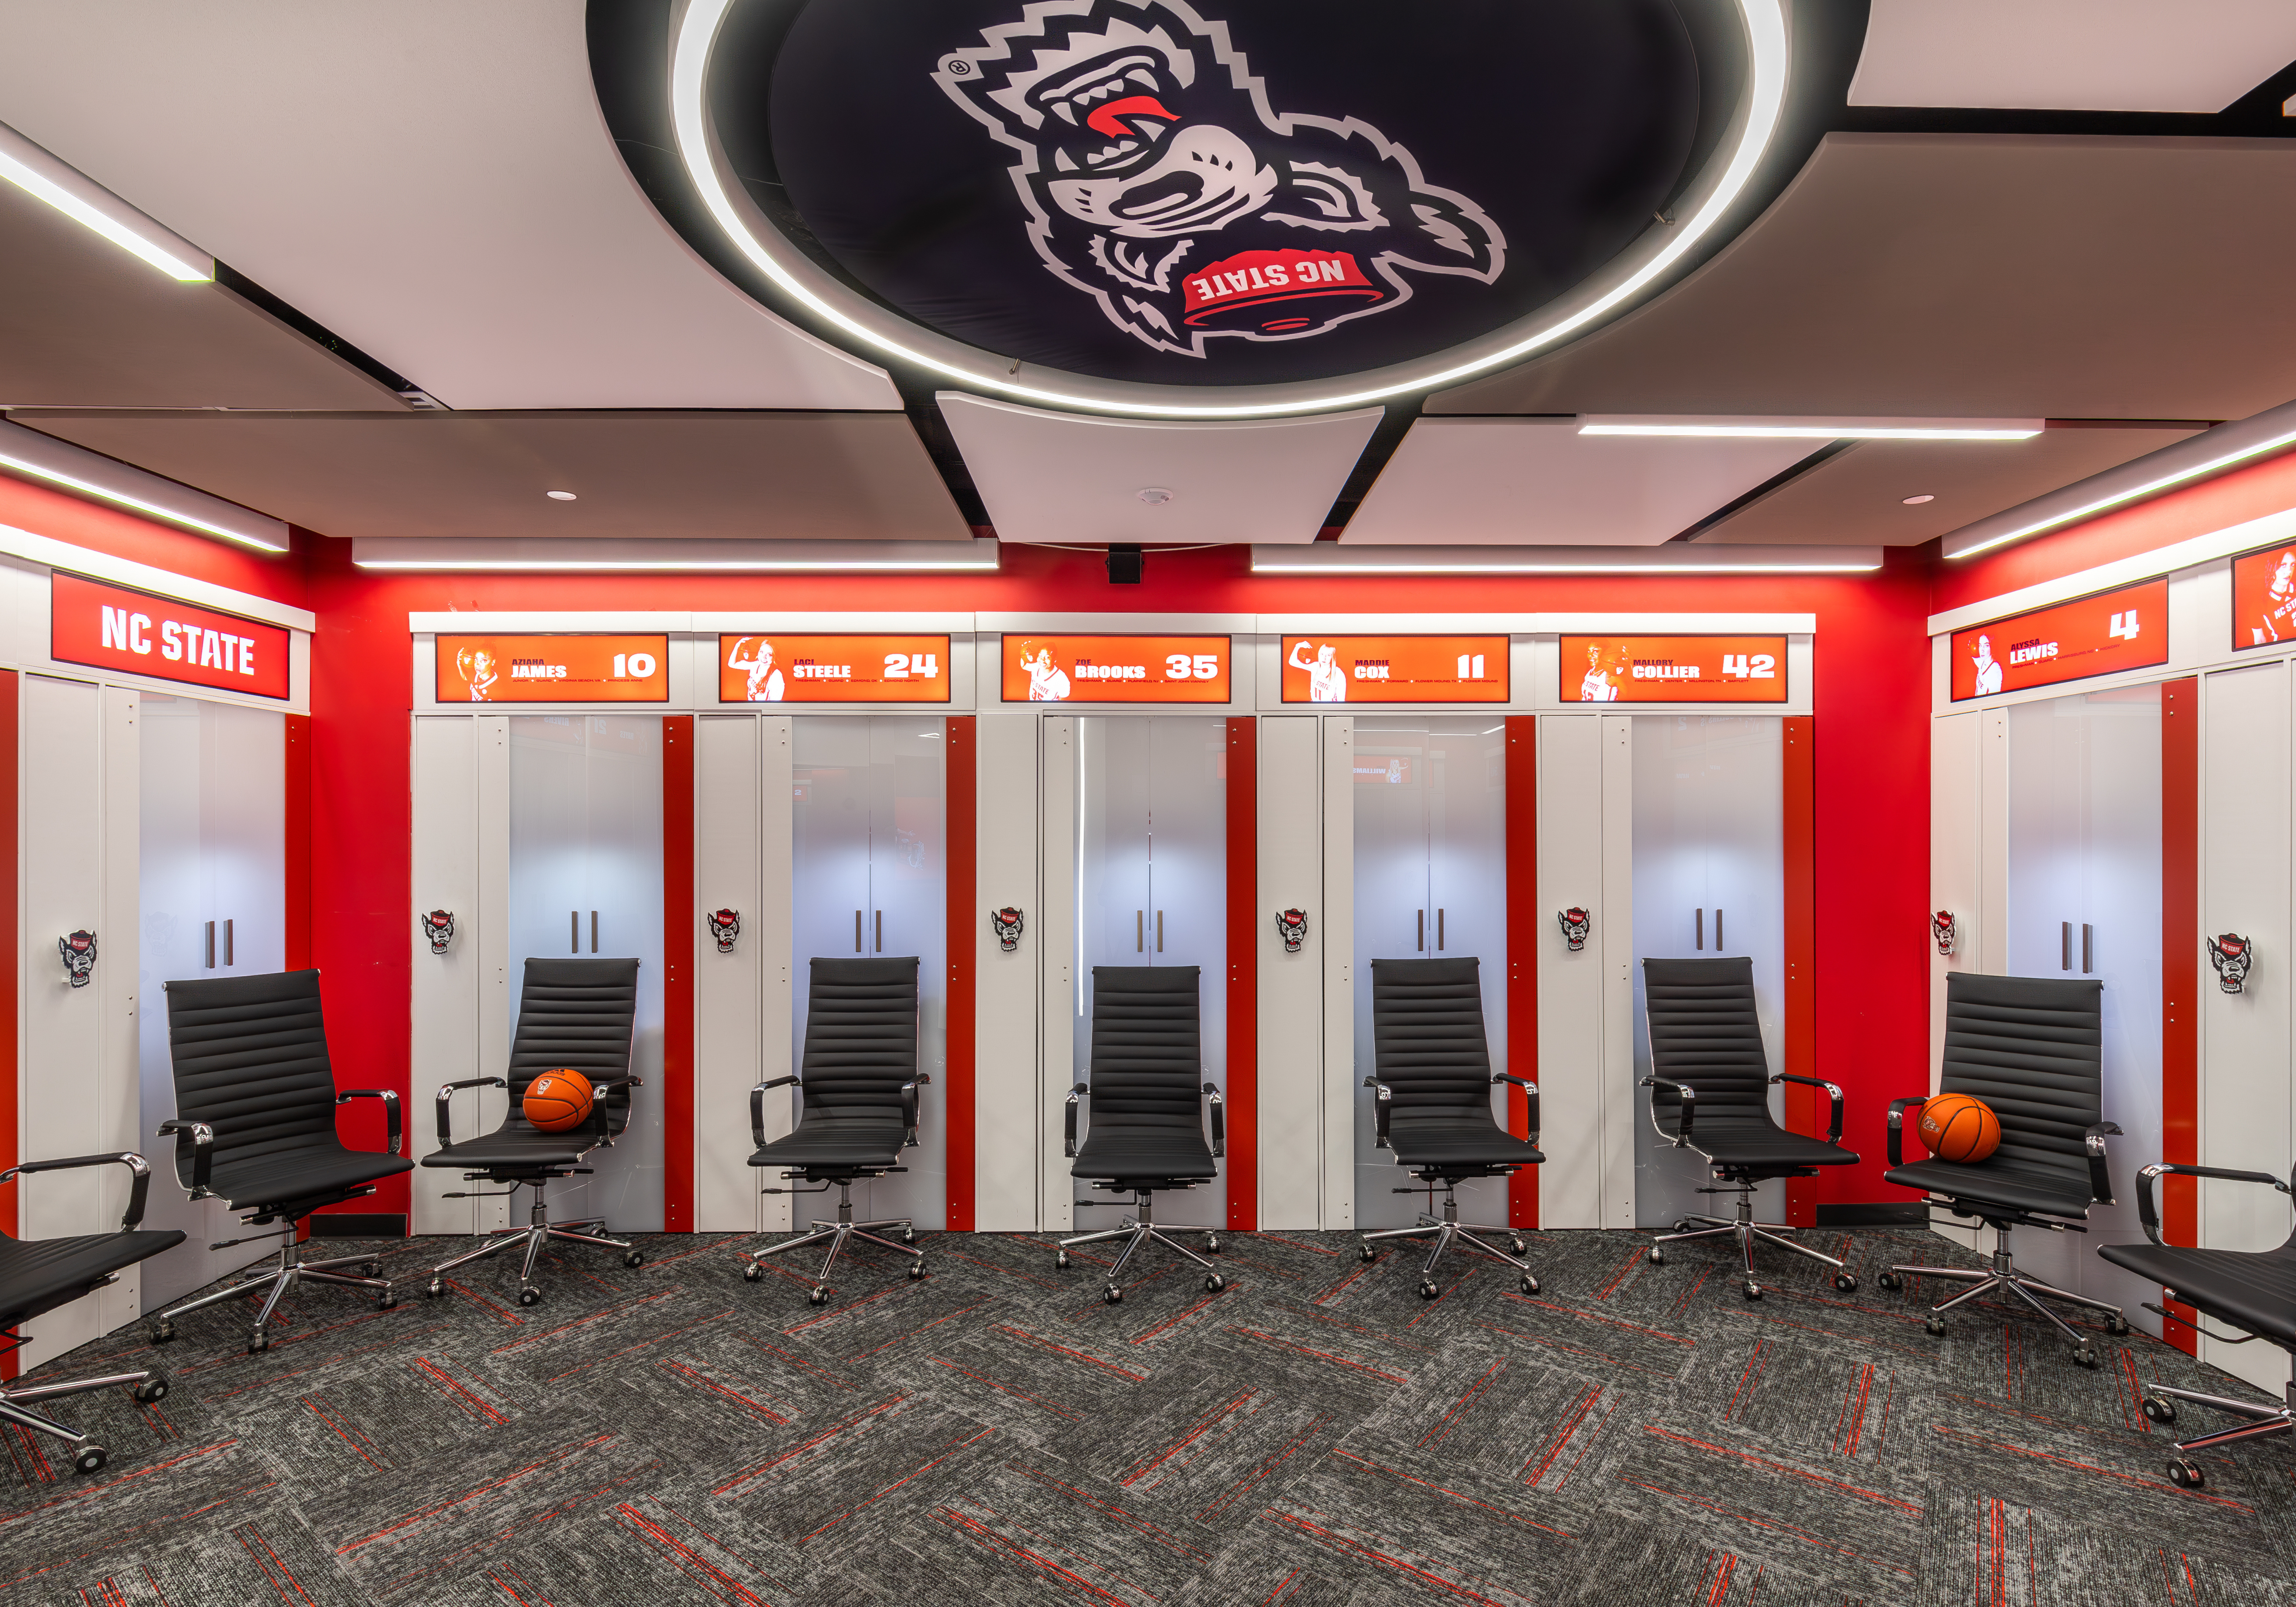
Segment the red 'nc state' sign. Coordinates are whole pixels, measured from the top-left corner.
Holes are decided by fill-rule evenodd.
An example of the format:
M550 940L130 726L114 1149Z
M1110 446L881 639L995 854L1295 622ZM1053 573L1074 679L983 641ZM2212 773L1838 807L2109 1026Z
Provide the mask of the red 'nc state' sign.
M144 593L112 586L60 571L52 573L51 657L59 661L111 669L154 678L283 700L290 696L290 630Z

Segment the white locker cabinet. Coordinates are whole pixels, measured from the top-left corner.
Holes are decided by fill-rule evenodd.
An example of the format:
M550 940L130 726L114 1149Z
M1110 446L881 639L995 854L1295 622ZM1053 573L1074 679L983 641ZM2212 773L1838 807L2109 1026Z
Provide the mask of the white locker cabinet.
M749 1091L759 1081L764 1046L761 1032L767 950L783 922L761 902L763 844L759 821L762 765L760 720L751 714L696 716L694 780L694 980L693 1127L694 1229L702 1232L757 1232L762 1227L763 1175L746 1164ZM722 952L707 928L709 912L735 910L741 925L729 952Z
M1004 711L977 716L977 910L968 913L974 941L976 1229L986 1232L1032 1232L1040 1226L1044 1084L1064 1081L1065 1055L1054 1069L1045 1069L1038 1051L1040 954L1047 939L1047 914L1038 887L1038 755L1037 721L1030 714ZM1022 929L1016 947L1006 952L989 921L988 912L1009 906L1021 912Z

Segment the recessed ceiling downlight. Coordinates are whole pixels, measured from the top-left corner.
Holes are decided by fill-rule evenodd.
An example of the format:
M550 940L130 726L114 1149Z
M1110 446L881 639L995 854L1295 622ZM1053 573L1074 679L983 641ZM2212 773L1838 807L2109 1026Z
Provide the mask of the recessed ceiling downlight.
M565 502L578 501L578 495L572 491L562 489L549 489L544 495L552 499Z
M1168 488L1158 487L1143 488L1136 493L1137 499L1144 504L1152 506L1159 506L1169 503L1173 497L1173 493Z
M1935 500L1934 494L1918 494L1900 499L1905 505L1912 506L1924 504Z

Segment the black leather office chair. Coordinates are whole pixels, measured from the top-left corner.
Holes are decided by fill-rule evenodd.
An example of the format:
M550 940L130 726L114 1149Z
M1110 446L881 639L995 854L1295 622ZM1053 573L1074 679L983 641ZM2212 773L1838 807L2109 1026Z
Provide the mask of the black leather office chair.
M830 1248L808 1299L812 1305L828 1302L830 1273L850 1240L857 1238L909 1256L908 1276L924 1277L923 1252L914 1248L915 1232L909 1218L853 1222L850 1187L857 1181L905 1171L899 1154L918 1143L920 1089L931 1079L918 1070L918 957L813 958L804 1045L799 1073L760 1083L751 1090L750 1104L755 1150L748 1163L754 1168L783 1168L785 1180L820 1185L819 1189L764 1189L769 1194L840 1191L836 1221L814 1220L810 1231L747 1255L743 1276L753 1283L762 1277L764 1259L826 1239ZM764 1100L768 1090L795 1085L801 1089L800 1122L789 1135L769 1142L765 1135ZM898 1242L872 1230L902 1229Z
M2296 1233L2275 1250L2251 1252L2180 1248L2164 1242L2153 1196L2154 1178L2167 1174L2259 1184L2288 1195L2296 1191L2296 1174L2286 1184L2267 1173L2157 1162L2138 1172L2138 1214L2151 1243L2099 1246L2100 1257L2161 1286L2167 1298L2193 1307L2202 1315L2247 1331L2244 1338L2210 1332L2220 1342L2241 1344L2261 1339L2287 1352L2296 1364ZM2165 1424L2176 1421L2177 1400L2204 1406L2244 1420L2236 1425L2177 1444L2167 1468L2173 1482L2194 1490L2205 1484L2203 1472L2189 1453L2233 1443L2296 1433L2296 1378L2292 1378L2279 1408L2153 1383L2141 1403L2148 1420ZM2146 1302L2144 1307L2169 1321L2186 1322L2161 1305Z
M1751 1192L1759 1182L1818 1176L1818 1167L1857 1164L1858 1155L1838 1145L1844 1116L1842 1091L1829 1081L1792 1074L1770 1074L1759 1025L1750 956L1644 960L1645 1008L1652 1073L1641 1085L1652 1088L1650 1118L1661 1138L1704 1156L1720 1186L1699 1192L1737 1194L1734 1218L1688 1213L1652 1243L1648 1259L1662 1266L1668 1243L1727 1234L1737 1241L1743 1269L1742 1294L1749 1301L1763 1298L1752 1256L1758 1240L1832 1267L1836 1289L1854 1291L1858 1281L1841 1261L1782 1235L1797 1231L1791 1225L1755 1223ZM1771 1119L1767 1088L1784 1081L1822 1088L1831 1101L1827 1136L1823 1140L1785 1130Z
M128 1166L133 1177L129 1202L119 1232L28 1242L0 1231L0 1356L14 1351L29 1341L14 1330L28 1322L115 1282L119 1271L182 1243L186 1235L176 1230L139 1231L149 1185L149 1167L139 1154L127 1152L23 1162L0 1172L0 1185L22 1176L114 1163ZM75 1472L92 1473L105 1466L109 1452L87 1435L31 1408L31 1403L116 1386L130 1387L138 1404L153 1404L168 1394L168 1383L160 1372L143 1370L68 1380L0 1382L0 1422L70 1441Z
M1204 1269L1206 1291L1218 1292L1226 1282L1213 1264L1169 1236L1173 1233L1202 1233L1207 1250L1217 1254L1220 1244L1216 1228L1154 1224L1153 1195L1215 1180L1225 1146L1223 1100L1212 1083L1202 1080L1198 967L1095 966L1089 1078L1075 1083L1066 1101L1064 1153L1075 1159L1071 1175L1097 1187L1133 1196L1135 1213L1117 1227L1061 1240L1055 1265L1067 1267L1072 1246L1117 1238L1126 1242L1108 1272L1103 1297L1112 1305L1124 1298L1120 1275L1136 1250L1152 1239ZM1078 1101L1091 1099L1091 1119L1078 1144ZM1205 1143L1205 1101L1209 1100L1212 1138Z
M2000 1290L2038 1313L2072 1342L2077 1363L2095 1368L2098 1359L2088 1340L2041 1302L2044 1298L2104 1312L2108 1332L2126 1334L2129 1325L2117 1306L2042 1283L2014 1270L2009 1229L2017 1224L2078 1233L2092 1203L2113 1203L2104 1139L2121 1129L2101 1118L2101 981L2092 979L2002 977L1956 972L1948 975L1946 1032L1939 1093L1967 1093L1989 1104L2000 1122L2000 1147L1986 1160L1964 1165L1932 1158L1906 1164L1902 1152L1903 1115L1929 1096L1895 1099L1889 1109L1887 1182L1927 1192L1930 1201L1996 1229L1996 1248L1990 1269L1897 1266L1880 1275L1883 1288L1899 1289L1908 1275L1968 1283L1972 1286L1933 1308L1925 1324L1931 1334L1944 1333L1946 1310Z
M464 1180L507 1184L512 1197L522 1185L534 1190L528 1225L495 1230L482 1245L434 1267L424 1291L431 1298L445 1293L445 1272L514 1247L522 1248L518 1304L532 1306L542 1298L533 1273L544 1248L551 1240L621 1251L625 1266L640 1267L644 1257L629 1242L608 1236L603 1218L552 1223L545 1195L549 1182L591 1170L581 1164L595 1147L611 1146L627 1123L631 1089L643 1081L629 1075L639 961L634 958L574 958L527 960L507 1078L467 1078L443 1086L435 1102L439 1147L420 1162L424 1168L464 1168ZM590 1081L594 1096L591 1119L570 1131L544 1132L525 1120L521 1105L528 1086L545 1071L578 1070ZM510 1101L504 1121L489 1134L457 1141L451 1136L450 1103L454 1092L477 1086L506 1086ZM488 1197L475 1191L443 1198Z
M1478 957L1373 960L1374 1073L1364 1081L1374 1092L1378 1148L1392 1150L1398 1165L1410 1170L1429 1190L1439 1185L1445 1193L1441 1217L1422 1212L1416 1226L1364 1233L1359 1256L1366 1264L1377 1259L1376 1241L1434 1235L1417 1288L1423 1300L1439 1296L1436 1274L1444 1254L1457 1242L1517 1269L1522 1293L1536 1293L1539 1283L1521 1257L1527 1243L1513 1228L1459 1223L1455 1189L1467 1178L1504 1177L1545 1159L1536 1144L1539 1124L1538 1088L1530 1079L1491 1072L1480 990ZM1517 1138L1500 1127L1490 1108L1490 1088L1500 1082L1521 1086L1529 1101L1530 1138ZM1512 1255L1478 1235L1507 1235Z
M268 1349L270 1322L283 1298L304 1281L371 1290L385 1310L396 1303L392 1289L372 1254L306 1260L297 1239L299 1223L324 1207L373 1194L378 1180L406 1172L399 1100L392 1090L336 1091L324 1029L317 970L173 981L165 984L176 1116L158 1129L176 1137L176 1171L191 1199L221 1198L248 1226L282 1225L215 1249L277 1235L282 1242L272 1270L178 1305L152 1320L149 1332L155 1343L173 1340L176 1316L260 1291L265 1297L247 1341L250 1353ZM387 1152L352 1152L336 1136L336 1107L357 1097L382 1100L387 1118ZM339 1270L357 1265L362 1275Z

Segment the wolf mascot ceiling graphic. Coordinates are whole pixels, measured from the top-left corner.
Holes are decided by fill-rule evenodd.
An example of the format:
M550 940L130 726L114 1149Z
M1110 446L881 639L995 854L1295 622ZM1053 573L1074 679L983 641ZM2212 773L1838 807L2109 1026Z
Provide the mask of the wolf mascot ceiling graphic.
M1300 340L1397 305L1411 295L1409 271L1457 275L1491 283L1505 270L1505 243L1498 228L1470 198L1427 183L1408 149L1361 120L1273 110L1268 88L1229 43L1226 27L1174 0L1051 0L1026 7L1024 20L985 30L986 45L953 51L934 77L942 88L1017 153L1010 171L1028 212L1033 246L1060 278L1095 298L1116 325L1156 348L1201 357L1211 336Z

